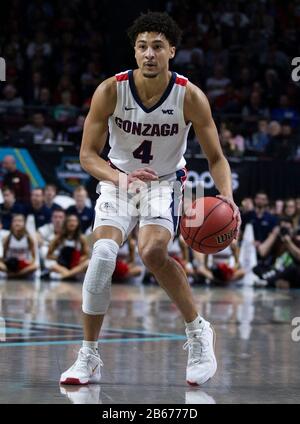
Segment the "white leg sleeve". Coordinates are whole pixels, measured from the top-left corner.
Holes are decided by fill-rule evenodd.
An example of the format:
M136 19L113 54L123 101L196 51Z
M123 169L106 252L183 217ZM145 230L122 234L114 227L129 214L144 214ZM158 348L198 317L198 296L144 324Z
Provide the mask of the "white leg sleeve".
M119 248L119 245L114 241L110 239L99 239L94 243L92 255L84 280L82 294L83 301L82 305L82 309L84 313L92 315L101 315L106 313L110 303L111 287L111 278L115 268L116 260Z

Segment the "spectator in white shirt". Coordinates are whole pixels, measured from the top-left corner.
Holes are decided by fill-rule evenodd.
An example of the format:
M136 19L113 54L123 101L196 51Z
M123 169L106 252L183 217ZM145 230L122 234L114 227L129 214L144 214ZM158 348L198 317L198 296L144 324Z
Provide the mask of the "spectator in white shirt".
M231 83L231 80L225 76L224 75L224 69L222 65L221 64L217 64L214 69L214 76L206 80L206 87L207 95L210 101L213 102L215 98L225 93L226 87L228 85Z

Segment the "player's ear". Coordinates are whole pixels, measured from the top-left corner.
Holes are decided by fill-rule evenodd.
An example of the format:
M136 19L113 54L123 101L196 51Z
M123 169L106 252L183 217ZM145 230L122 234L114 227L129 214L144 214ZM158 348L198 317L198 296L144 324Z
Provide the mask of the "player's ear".
M173 59L175 55L176 51L176 49L173 45L173 47L170 47L170 59Z

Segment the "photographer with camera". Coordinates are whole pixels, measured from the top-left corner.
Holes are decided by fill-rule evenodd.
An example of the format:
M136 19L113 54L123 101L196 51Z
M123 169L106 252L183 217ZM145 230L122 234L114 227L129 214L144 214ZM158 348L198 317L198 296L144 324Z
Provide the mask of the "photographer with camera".
M254 272L261 278L260 285L271 287L291 288L300 287L300 227L295 229L293 227L293 222L291 218L285 218L281 218L279 226L276 226L265 241L259 247L259 252L262 257L266 257L271 254L274 258L273 265L267 268L263 269L254 268Z

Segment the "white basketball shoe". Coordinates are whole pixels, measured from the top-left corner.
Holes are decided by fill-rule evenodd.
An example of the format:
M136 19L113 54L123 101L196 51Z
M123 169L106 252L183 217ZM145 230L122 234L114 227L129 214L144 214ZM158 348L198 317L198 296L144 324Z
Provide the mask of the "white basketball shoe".
M183 347L184 350L189 350L186 374L186 379L187 383L193 386L201 385L208 381L215 373L217 369L217 363L214 351L215 339L215 333L209 322L202 319L201 328L194 330L186 330L187 340Z
M60 384L81 385L85 385L91 383L99 383L101 379L101 366L103 366L103 363L99 355L100 354L95 354L93 350L85 347L80 349L76 362L66 371L62 374L60 380Z

